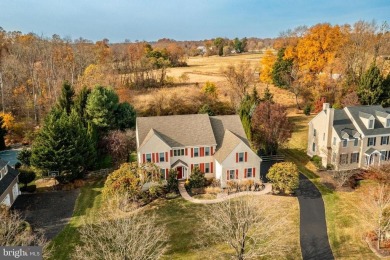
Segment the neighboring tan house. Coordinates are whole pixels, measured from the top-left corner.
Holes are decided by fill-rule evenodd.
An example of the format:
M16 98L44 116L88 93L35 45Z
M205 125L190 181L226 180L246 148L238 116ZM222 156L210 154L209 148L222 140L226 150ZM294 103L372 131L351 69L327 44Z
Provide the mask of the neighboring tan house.
M193 169L197 167L203 172L208 179L214 177L220 180L223 188L228 180L260 179L260 165L261 159L251 149L240 120L239 116L235 115L219 116L209 116L206 114L194 114L192 115L183 115L148 117L138 117L136 123L137 154L139 163L152 162L159 166L162 174L162 178L166 179L170 169L176 169L178 173L178 179L188 179Z
M372 106L362 106L346 107L343 109L331 109L328 103L324 103L322 111L310 121L309 126L307 154L311 157L315 155L322 157L322 166L333 165L336 170L346 170L360 168L367 168L370 166L377 166L386 162L390 162L390 108L384 108L378 105Z
M19 195L20 195L20 192L18 184L18 178L19 172L8 164L8 163L3 160L0 159L0 198L1 204L3 204L7 206L11 206Z

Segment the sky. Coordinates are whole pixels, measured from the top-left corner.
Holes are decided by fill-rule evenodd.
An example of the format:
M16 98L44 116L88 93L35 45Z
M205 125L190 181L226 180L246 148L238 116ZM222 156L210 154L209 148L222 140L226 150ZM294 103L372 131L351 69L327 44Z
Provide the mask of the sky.
M80 37L94 41L106 38L112 43L128 40L133 41L153 41L163 38L168 38L178 40L201 40L219 37L236 38L250 37L269 38L277 37L281 32L302 25L310 26L319 23L328 22L332 24L352 24L358 20L375 21L380 24L386 21L390 24L390 0L320 0L206 0L69 0L0 0L0 27L7 31L20 31L24 33L32 32L49 38L54 34L75 39Z

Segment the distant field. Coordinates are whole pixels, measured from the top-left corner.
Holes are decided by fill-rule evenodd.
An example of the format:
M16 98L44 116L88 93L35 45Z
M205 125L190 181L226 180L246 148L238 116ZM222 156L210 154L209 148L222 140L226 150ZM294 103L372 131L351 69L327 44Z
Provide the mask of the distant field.
M199 92L204 83L208 81L216 83L218 90L218 98L222 101L230 101L230 87L221 72L225 68L230 65L236 65L242 62L248 62L257 71L259 70L262 54L256 53L254 54L245 54L223 57L218 56L202 57L190 57L187 61L188 67L171 68L167 70L167 76L172 77L175 84L173 87L158 89L153 89L138 91L131 91L122 99L131 102L137 110L141 111L145 110L150 102L162 96L167 98L173 95L181 97L189 98ZM285 90L269 85L270 90L274 95L274 101L293 108L295 107L295 100L292 94ZM267 85L257 81L255 85L260 96L262 96ZM179 77L184 74L188 76L189 81L184 84L180 83Z

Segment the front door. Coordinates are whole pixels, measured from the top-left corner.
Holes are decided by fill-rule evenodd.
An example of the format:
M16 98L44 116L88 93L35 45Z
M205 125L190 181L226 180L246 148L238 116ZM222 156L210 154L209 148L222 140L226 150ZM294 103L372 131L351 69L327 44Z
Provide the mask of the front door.
M178 175L177 177L178 179L182 179L183 177L183 167L177 167L177 171Z

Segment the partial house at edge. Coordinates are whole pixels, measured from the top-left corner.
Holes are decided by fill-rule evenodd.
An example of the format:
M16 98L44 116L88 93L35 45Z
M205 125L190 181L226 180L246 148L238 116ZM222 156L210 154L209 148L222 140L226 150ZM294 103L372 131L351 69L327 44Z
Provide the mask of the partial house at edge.
M3 204L7 206L11 206L19 195L20 195L20 192L18 184L18 178L19 172L8 164L8 163L1 159L0 160L0 198L1 204Z
M310 157L316 155L322 157L322 166L332 165L337 170L345 170L361 168L367 168L371 166L377 166L390 161L390 110L378 105L372 106L362 106L346 107L343 109L332 109L328 103L324 103L322 111L309 122L308 142L307 153Z
M178 173L178 179L188 179L194 167L199 167L206 177L219 179L223 188L228 180L260 179L260 167L261 159L251 149L240 120L239 116L235 115L219 116L209 116L206 114L194 114L192 115L183 115L148 117L138 117L136 123L137 156L139 163L152 162L161 168L162 178L166 179L170 169L176 169Z

